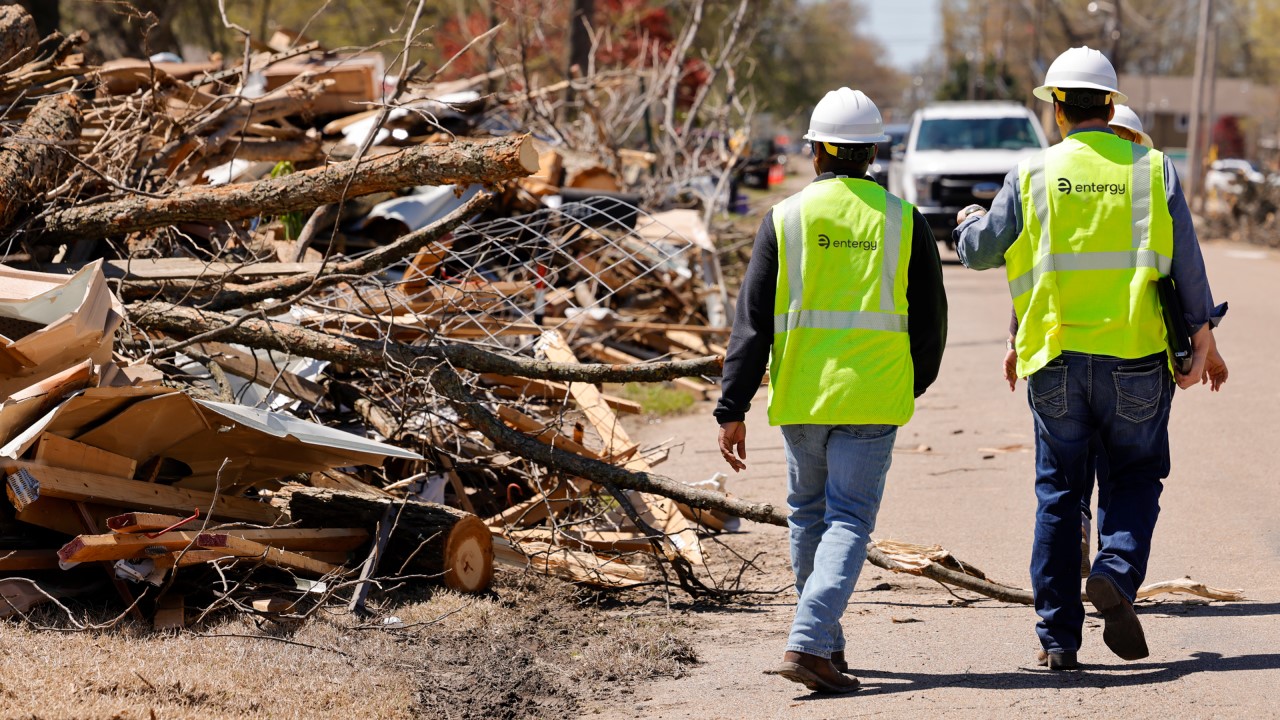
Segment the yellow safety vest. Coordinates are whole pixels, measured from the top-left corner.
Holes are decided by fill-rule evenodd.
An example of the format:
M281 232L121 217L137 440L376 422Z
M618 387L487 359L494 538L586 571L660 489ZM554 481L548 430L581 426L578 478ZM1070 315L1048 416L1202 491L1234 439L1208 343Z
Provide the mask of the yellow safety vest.
M1015 345L1018 357L1017 374L1026 378L1066 350L1122 358L1139 358L1168 349L1155 281L1170 272L1173 252L1172 220L1166 198L1163 154L1104 132L1082 132L1024 161L1019 168L1023 218L1022 231L1005 255L1007 277L1019 324Z
M815 182L772 209L778 245L778 272L770 378L769 415L770 424L906 424L914 410L914 375L908 333L906 287L911 248L913 207L869 180L839 177Z

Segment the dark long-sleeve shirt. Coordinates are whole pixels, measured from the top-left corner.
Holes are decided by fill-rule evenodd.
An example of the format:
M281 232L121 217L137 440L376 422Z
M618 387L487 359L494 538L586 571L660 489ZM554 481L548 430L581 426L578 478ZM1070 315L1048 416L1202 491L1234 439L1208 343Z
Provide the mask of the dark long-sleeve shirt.
M719 424L743 420L768 367L774 335L774 318L778 271L778 242L771 210L764 218L757 233L750 262L738 296L734 323L724 364L721 396L714 413ZM946 340L947 328L947 305L937 244L927 223L918 211L913 211L913 233L907 276L908 330L914 373L914 394L919 397L937 377ZM816 177L814 182L835 177L829 173Z
M1179 183L1177 174L1167 156L1164 157L1164 169L1167 204L1173 221L1173 255L1170 273L1177 288L1189 329L1193 333L1202 325L1225 311L1225 307L1215 310L1203 259L1189 209ZM980 217L971 215L952 232L961 261L969 268L980 270L1003 266L1005 253L1018 237L1023 227L1021 191L1019 172L1016 167L1007 176L988 213ZM1075 130L1068 135L1080 132L1112 132L1108 129L1091 127L1086 130Z

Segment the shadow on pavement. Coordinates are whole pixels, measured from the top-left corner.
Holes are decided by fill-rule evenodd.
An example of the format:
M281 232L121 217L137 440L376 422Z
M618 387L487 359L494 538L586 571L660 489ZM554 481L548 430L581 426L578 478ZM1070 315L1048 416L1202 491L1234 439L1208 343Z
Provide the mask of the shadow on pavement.
M1186 616L1202 618L1209 617L1250 617L1280 615L1280 602L1259 603L1257 602L1244 601L1237 602L1206 604L1184 603L1168 603L1157 605L1135 604L1135 610L1139 615L1156 614L1164 614L1170 617L1182 617Z
M1083 664L1079 671L1053 672L1040 668L1026 667L1018 671L990 673L905 673L856 669L853 673L862 680L862 689L849 696L807 694L795 698L801 701L830 700L842 697L862 697L954 687L991 690L1046 689L1077 687L1098 689L1167 683L1195 673L1280 669L1280 654L1262 654L1227 657L1211 652L1196 652L1190 659L1166 662L1155 661L1106 665Z

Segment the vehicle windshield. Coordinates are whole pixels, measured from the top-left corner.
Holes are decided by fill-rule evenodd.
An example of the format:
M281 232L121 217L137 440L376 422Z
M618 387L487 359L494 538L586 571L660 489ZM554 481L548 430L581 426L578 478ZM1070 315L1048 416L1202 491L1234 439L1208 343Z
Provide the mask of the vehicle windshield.
M949 118L925 119L921 123L916 141L916 150L942 150L998 149L1015 150L1030 148L1039 148L1040 144L1030 120L1023 117L1004 117L1000 118Z

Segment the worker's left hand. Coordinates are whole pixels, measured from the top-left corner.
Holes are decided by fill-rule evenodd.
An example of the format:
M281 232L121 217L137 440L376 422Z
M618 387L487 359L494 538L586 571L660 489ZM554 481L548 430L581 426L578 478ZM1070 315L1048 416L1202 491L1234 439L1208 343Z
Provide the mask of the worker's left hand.
M726 462L737 472L745 469L746 450L745 446L746 430L744 422L727 422L720 425L719 438L719 448Z

